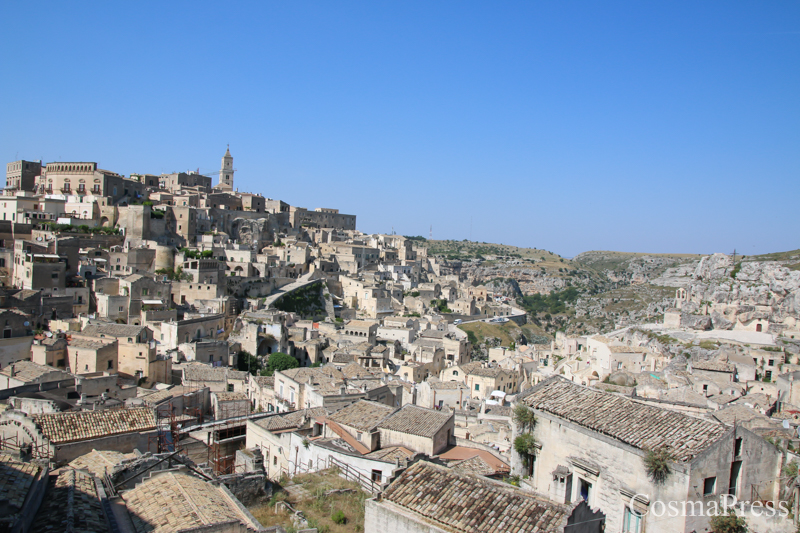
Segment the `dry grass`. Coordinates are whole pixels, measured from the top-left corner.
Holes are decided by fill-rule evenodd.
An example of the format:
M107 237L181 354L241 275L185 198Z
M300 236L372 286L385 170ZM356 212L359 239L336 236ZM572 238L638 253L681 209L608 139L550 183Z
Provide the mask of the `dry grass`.
M248 510L265 526L280 525L290 533L296 530L288 513L284 511L275 512L275 503L279 500L287 500L296 509L301 510L309 523L309 527L316 527L320 533L347 533L364 531L364 502L368 497L357 484L341 478L334 469L320 472L301 475L293 478L295 484L300 485L311 494L311 498L300 501L293 501L285 491L278 492L270 503L255 506ZM335 524L330 517L338 510L342 511L347 519L346 524ZM333 494L325 497L325 492L332 489L355 489L356 493Z

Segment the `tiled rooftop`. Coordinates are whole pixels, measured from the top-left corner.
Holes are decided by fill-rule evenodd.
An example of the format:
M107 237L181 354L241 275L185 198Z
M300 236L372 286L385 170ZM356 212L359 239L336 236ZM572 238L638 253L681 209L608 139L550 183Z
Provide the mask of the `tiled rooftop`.
M395 408L372 401L360 400L343 408L329 416L329 419L339 424L354 428L361 431L371 431L394 412Z
M269 431L277 431L298 428L302 425L303 419L307 417L310 420L326 415L327 411L321 407L306 409L283 414L266 417L254 422L258 426Z
M94 350L101 349L117 341L116 339L86 338L81 338L75 337L69 342L69 346L76 349L85 349Z
M496 470L490 465L479 455L466 459L452 462L447 466L455 472L462 474L469 474L485 476L490 476L495 474Z
M20 462L7 455L0 455L0 501L7 500L9 507L8 514L0 517L0 530L4 530L5 524L14 524L25 501L34 479L40 473L40 467L32 463L26 463Z
M448 390L467 389L466 385L462 382L458 381L429 381L430 389L439 390Z
M713 371L731 373L735 372L735 365L723 361L715 360L710 360L702 361L698 360L696 361L692 361L691 365L693 370L698 370Z
M493 533L536 533L557 531L565 525L569 509L546 500L542 500L520 490L478 477L459 473L421 460L407 469L383 492L383 499L432 521L438 528L448 532Z
M103 336L121 338L133 338L139 335L145 327L125 324L108 324L101 324L87 325L80 333L80 335L95 337L101 337Z
M110 409L95 411L66 412L31 416L40 428L43 435L53 443L63 443L97 438L110 435L151 430L156 427L156 421L153 409L146 407L125 409Z
M619 396L575 384L559 376L555 376L541 383L527 392L523 401L532 408L552 414L640 449L654 449L665 447L680 461L688 461L718 439L726 430L724 426L677 412L647 405Z
M18 361L0 370L0 375L11 376L11 371L13 366L14 373L13 378L26 383L33 381L51 372L58 372L59 369L49 366L37 364L26 360Z
M469 372L468 374L473 376L488 377L493 377L495 378L504 375L510 374L513 372L499 367L484 367L482 368L477 368Z
M146 405L150 407L154 407L162 402L172 398L173 396L173 391L170 389L164 389L154 392L143 397L143 401Z
M251 379L255 381L255 382L259 387L274 388L274 376L253 376Z
M619 346L613 345L607 347L611 353L649 353L650 351L648 348L639 346Z
M61 470L55 479L51 479L48 491L38 512L31 531L42 532L55 532L68 531L92 533L102 533L110 531L99 500L93 476L70 468Z
M242 392L216 392L212 393L216 397L219 402L236 401L248 401L247 395Z
M433 437L454 415L449 412L442 412L418 407L410 404L405 406L378 425L379 428L401 432L424 437Z
M414 455L416 453L402 446L389 446L391 447L381 448L367 454L363 457L388 462L395 462L395 460L404 460Z
M122 495L131 516L136 533L176 533L228 522L237 521L248 531L257 530L250 518L245 515L225 493L222 489L195 477L179 473L168 472L158 474Z
M227 368L219 367L213 367L203 364L186 364L183 368L184 381L213 382L222 382L226 381L226 374Z
M88 470L92 475L100 477L106 472L111 473L116 466L127 460L133 459L137 456L132 453L126 454L109 450L92 450L92 451L77 458L70 462L69 466L75 469Z
M374 379L379 377L370 372L357 363L354 362L347 365L341 369L342 374L349 379Z

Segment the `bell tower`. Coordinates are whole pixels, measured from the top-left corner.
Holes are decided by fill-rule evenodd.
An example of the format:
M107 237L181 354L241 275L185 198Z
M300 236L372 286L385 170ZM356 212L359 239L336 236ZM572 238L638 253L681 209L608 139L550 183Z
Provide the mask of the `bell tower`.
M222 161L218 188L225 190L233 190L233 176L234 172L233 165L233 158L230 153L229 146L228 144L228 148L222 159Z

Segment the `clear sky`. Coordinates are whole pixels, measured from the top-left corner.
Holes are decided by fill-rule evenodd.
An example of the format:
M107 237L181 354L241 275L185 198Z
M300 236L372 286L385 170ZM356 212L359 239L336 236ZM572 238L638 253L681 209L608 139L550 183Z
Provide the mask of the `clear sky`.
M358 216L359 230L428 236L431 224L434 238L466 239L543 248L569 257L588 250L709 253L738 251L749 254L800 248L800 2L691 1L637 2L434 2L292 2L62 2L8 1L0 3L0 150L6 162L18 159L53 161L97 161L102 168L125 174L218 169L228 142L234 157L236 187L305 207L333 207Z

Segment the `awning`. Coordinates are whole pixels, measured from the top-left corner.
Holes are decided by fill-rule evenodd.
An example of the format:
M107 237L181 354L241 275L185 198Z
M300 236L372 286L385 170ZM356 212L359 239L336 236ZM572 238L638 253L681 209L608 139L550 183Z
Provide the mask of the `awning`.
M155 300L142 300L142 303L145 305L163 305L163 304L162 300L157 299Z

